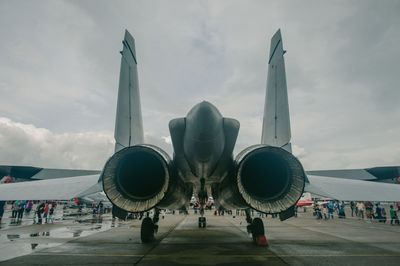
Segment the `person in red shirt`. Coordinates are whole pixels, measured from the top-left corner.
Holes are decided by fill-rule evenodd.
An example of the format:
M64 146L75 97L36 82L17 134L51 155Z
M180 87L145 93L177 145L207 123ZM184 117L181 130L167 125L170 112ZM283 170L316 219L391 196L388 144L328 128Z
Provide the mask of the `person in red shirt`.
M49 204L47 202L46 205L44 209L43 216L43 223L45 222L47 225L48 221L49 208Z

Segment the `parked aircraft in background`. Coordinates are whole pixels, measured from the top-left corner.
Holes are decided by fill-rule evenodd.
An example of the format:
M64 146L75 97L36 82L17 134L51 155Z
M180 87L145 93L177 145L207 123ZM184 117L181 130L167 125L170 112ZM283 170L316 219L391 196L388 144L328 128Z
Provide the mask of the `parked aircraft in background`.
M50 176L63 178L0 185L0 200L12 200L67 199L84 196L104 190L112 204L114 214L123 218L127 212L143 212L154 208L154 218L147 217L143 219L141 227L141 238L143 242L151 241L156 231L160 209L179 209L187 207L194 193L202 207L211 195L215 205L227 209L246 209L248 228L255 241L264 237L263 220L249 216L252 209L265 213L279 214L280 219L284 220L293 216L295 207L304 191L330 198L342 200L400 201L400 186L352 179L345 179L352 171L337 170L332 177L332 172L305 172L301 163L291 152L291 135L283 47L280 29L272 37L268 65L268 76L261 142L245 149L234 158L233 153L240 125L236 119L224 117L214 105L209 102L203 101L194 106L185 117L173 119L168 123L174 152L172 157L160 148L144 141L137 69L137 60L134 38L126 30L123 42L115 131L115 153L106 163L101 173L97 172L79 172L72 170L53 170ZM362 172L370 177L376 177L375 173L361 169L356 173L355 179ZM205 217L199 217L199 227L205 227L206 223ZM33 178L40 174L49 173L50 169L40 169ZM203 208L200 211L203 216Z
M299 207L312 206L314 202L311 196L311 194L306 192L307 193L304 193L297 203L296 206Z

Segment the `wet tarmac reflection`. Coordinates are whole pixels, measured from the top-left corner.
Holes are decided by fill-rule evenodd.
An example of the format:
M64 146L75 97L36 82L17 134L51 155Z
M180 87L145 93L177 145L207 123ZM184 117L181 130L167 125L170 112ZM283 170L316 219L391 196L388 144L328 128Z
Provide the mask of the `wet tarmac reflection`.
M19 220L11 218L11 211L6 210L0 225L0 261L2 261L19 256L28 254L39 249L54 247L71 240L75 238L84 237L92 234L110 229L112 227L117 227L121 226L120 222L112 221L111 214L104 214L101 216L92 215L90 209L84 209L79 213L75 210L58 208L56 212L54 223L38 224L34 213L25 214L23 218Z

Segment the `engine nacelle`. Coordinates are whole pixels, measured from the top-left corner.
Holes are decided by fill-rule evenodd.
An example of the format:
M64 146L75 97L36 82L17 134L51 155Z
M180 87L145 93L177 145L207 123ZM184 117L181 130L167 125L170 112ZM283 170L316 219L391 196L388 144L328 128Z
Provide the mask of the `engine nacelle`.
M237 177L237 182L239 191L244 200L254 209L267 213L278 213L286 210L294 205L300 198L304 190L306 176L302 166L296 157L282 148L270 146L257 145L247 148L238 155L236 160L238 164Z
M162 208L180 208L190 200L191 191L177 176L173 168L168 154L159 148L151 145L137 145L122 149L116 153L109 159L105 165L102 173L103 187L107 196L113 204L122 209L129 212L141 212L146 211L156 206Z
M300 198L303 193L306 177L305 173L301 164L296 157L282 148L263 145L256 145L247 148L237 155L236 161L237 169L236 173L226 178L216 190L217 201L226 208L244 208L249 207L265 213L280 213L287 210L295 204Z

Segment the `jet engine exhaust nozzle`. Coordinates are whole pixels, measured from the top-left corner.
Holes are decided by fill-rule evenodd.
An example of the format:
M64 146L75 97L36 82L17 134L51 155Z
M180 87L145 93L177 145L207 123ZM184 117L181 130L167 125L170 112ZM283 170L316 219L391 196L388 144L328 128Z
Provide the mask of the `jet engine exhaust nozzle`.
M239 191L246 203L255 209L267 213L278 213L286 210L295 204L299 199L303 193L306 177L302 166L295 156L283 149L278 147L260 145L256 145L248 148L241 152L236 159L238 167L237 176L237 182Z
M125 148L114 154L107 162L102 173L104 191L111 202L120 208L130 212L142 212L150 209L159 203L164 197L168 189L170 177L170 160L168 154L156 147L149 145L138 145Z

